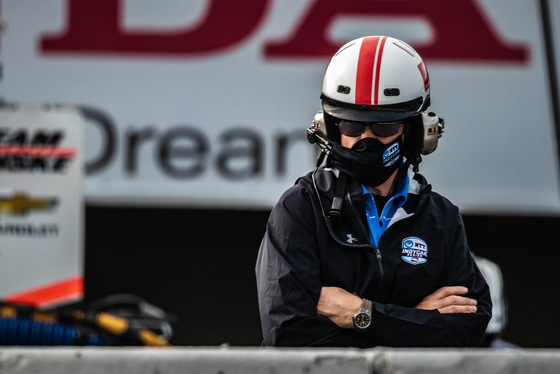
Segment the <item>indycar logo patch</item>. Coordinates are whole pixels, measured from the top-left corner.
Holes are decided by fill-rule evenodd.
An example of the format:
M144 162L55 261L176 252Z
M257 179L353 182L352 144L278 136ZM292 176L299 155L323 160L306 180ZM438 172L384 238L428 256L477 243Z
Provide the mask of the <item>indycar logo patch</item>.
M402 240L402 253L401 258L406 262L413 265L423 264L423 263L427 262L428 256L428 247L425 241L419 238L415 237L408 237Z

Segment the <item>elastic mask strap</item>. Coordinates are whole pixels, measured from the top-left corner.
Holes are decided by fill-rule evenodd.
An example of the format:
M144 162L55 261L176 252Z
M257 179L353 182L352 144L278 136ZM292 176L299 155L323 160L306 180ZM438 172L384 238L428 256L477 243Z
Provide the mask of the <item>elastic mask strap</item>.
M343 203L343 198L347 182L347 176L343 173L339 173L339 175L336 186L335 195L332 202L331 208L329 211L329 216L338 216L340 215Z

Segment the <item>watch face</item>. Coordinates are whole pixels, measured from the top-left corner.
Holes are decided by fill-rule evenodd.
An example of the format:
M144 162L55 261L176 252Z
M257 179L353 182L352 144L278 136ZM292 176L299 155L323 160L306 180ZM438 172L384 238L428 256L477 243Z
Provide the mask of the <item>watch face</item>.
M359 313L355 316L354 321L356 327L361 328L368 328L371 322L371 318L368 314L364 313Z

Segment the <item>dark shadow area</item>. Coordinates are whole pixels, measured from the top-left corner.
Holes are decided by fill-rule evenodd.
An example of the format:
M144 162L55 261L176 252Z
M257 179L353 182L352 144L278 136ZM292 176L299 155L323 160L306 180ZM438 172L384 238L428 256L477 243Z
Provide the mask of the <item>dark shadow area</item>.
M128 293L137 295L177 317L172 345L218 345L226 343L236 346L256 346L261 344L260 324L257 306L254 269L257 252L269 214L269 210L220 210L111 207L86 206L85 296L87 302L109 295ZM555 331L556 313L560 308L560 302L554 298L557 276L553 251L555 247L552 235L560 223L560 218L537 217L464 216L470 247L477 255L488 258L499 265L503 273L509 307L509 323L504 335L505 339L522 347L549 348L559 347Z

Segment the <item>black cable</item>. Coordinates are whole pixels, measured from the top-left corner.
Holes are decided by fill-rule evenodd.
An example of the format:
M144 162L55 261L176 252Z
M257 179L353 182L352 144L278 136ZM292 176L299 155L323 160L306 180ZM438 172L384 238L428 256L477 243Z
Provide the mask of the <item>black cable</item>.
M325 212L318 189L316 183L315 179L315 175L319 168L320 167L316 167L312 174L312 180L315 192L318 199L321 210L322 215L324 219L327 229L328 233L335 242L340 245L347 248L362 249L366 248L376 250L378 249L375 246L369 243L357 244L350 243L344 242L338 238L336 234L332 225L331 216L327 215Z

